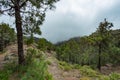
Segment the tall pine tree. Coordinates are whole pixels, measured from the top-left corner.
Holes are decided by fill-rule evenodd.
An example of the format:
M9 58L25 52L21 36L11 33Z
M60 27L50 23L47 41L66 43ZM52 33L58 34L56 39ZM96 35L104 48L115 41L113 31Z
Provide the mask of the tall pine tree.
M18 50L19 64L24 64L25 62L23 47L23 28L24 30L26 26L27 27L31 26L35 28L39 28L39 24L40 25L43 23L45 16L46 11L49 9L53 9L55 7L54 4L55 3L59 0L0 0L0 15L5 14L10 15L8 16L13 16L15 18L15 22L16 26L17 36Z
M100 71L101 69L101 64L102 58L101 60L102 56L101 57L102 53L106 51L107 49L108 51L110 41L111 27L113 27L113 24L107 21L106 20L105 18L104 22L101 22L97 30L97 34L95 38L94 39L96 43L96 44L98 47L98 62L97 66Z

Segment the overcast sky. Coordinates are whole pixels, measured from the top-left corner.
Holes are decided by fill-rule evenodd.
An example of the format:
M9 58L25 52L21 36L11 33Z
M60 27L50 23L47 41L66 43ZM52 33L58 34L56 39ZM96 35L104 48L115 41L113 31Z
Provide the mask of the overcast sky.
M100 22L104 20L104 18L107 18L108 21L113 22L114 26L114 29L119 28L120 28L120 0L62 0L56 4L56 10L52 11L50 11L47 13L46 20L41 28L42 32L42 36L43 36L49 40L53 42L56 42L69 39L69 38L79 36L88 35L95 31L98 26Z
M60 41L67 40L70 38L79 36L88 35L95 31L98 26L100 22L104 20L104 18L108 18L106 19L114 24L114 29L119 29L120 27L120 0L60 0L56 5L56 9L53 11L48 11L46 17L46 19L44 23L41 27L42 32L42 36L48 40L55 43L56 42ZM4 18L3 17L0 21L6 20L10 21L10 19Z

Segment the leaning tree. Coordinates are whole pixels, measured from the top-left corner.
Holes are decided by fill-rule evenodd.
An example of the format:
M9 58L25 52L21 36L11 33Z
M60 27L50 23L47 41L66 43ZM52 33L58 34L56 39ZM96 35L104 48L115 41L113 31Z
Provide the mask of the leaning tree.
M18 63L21 65L25 63L24 53L23 48L23 30L26 31L23 29L28 29L31 25L34 29L35 27L38 31L39 28L39 24L40 26L43 22L45 18L45 14L48 9L53 9L55 7L54 4L55 3L60 0L0 0L0 15L4 15L3 14L11 16L15 18L15 23L17 34L18 51Z

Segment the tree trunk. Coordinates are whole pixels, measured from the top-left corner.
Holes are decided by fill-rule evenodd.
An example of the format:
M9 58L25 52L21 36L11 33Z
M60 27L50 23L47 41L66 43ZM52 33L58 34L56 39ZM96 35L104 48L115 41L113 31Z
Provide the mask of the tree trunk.
M3 36L3 32L0 33L1 34L0 39L0 51L1 53L4 49L4 43Z
M16 24L17 36L18 50L18 62L21 66L22 65L25 63L24 53L23 48L23 36L22 27L22 23L21 19L20 10L19 1L17 0L15 6L15 14Z
M99 56L98 61L98 68L101 72L101 44L99 44L99 49L98 58Z
M3 40L0 40L0 52L3 52L4 48L4 45Z

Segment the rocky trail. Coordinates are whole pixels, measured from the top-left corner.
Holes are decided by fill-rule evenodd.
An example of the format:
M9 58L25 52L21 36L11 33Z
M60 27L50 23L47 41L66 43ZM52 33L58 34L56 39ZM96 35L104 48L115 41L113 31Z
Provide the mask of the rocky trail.
M4 68L3 67L3 63L2 63L4 60L4 56L6 55L2 54L0 56L0 69Z
M62 70L59 66L59 61L51 54L47 57L47 61L48 60L52 63L48 66L48 70L51 75L52 73L52 75L54 79L55 80L80 80L81 76L82 77L80 73L80 70L76 69L74 69L67 71ZM120 66L112 67L110 67L106 66L108 67L103 66L101 72L102 74L107 75L108 75L114 72L120 73Z
M6 63L6 60L4 59L12 58L18 55L17 52L17 44L13 44L15 45L10 45L6 47L5 52L0 54L0 69L2 69L4 64ZM26 47L28 46L24 45L24 49L28 48Z
M11 45L9 46L5 49L5 53L1 53L0 56L0 69L2 69L5 62L5 60L4 60L6 55L10 55L14 53L15 54L17 55L17 45L15 44L16 45Z
M80 80L80 74L79 70L75 69L67 71L62 70L59 66L58 60L54 57L53 56L49 56L47 59L52 63L48 66L48 69L49 73L53 75L54 80Z

